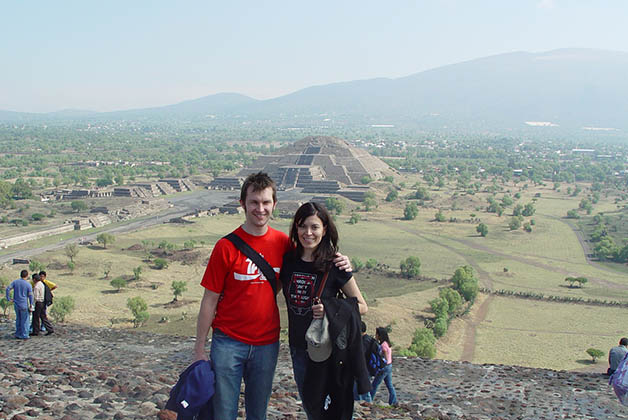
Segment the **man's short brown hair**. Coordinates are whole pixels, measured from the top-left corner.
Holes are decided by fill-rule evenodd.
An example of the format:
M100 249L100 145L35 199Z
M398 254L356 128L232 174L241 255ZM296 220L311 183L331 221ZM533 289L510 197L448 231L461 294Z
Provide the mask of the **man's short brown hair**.
M264 172L257 172L259 173L250 174L245 180L242 186L240 199L243 203L245 202L249 187L253 187L252 192L262 191L263 190L270 187L272 190L273 202L276 203L277 201L277 197L276 190L277 192L276 184L268 174Z

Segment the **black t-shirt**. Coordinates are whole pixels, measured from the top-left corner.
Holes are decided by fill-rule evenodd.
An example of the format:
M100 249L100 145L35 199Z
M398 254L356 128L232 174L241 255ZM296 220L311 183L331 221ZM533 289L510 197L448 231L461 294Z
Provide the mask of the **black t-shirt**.
M289 342L292 347L306 348L305 334L312 320L312 301L322 280L324 273L316 270L313 263L303 261L292 252L285 255L280 273L280 280L288 311L289 329ZM352 277L352 273L340 270L332 265L321 297L335 297L337 293Z

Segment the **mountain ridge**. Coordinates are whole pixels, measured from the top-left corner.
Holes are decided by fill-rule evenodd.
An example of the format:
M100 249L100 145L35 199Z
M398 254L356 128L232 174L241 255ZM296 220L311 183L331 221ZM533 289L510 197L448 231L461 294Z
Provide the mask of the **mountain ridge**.
M558 125L628 128L628 83L623 75L628 74L628 52L590 49L567 48L537 53L521 51L493 55L438 67L398 78L379 78L345 81L306 87L283 96L262 100L255 99L238 93L219 93L164 106L94 114L64 113L54 116L60 118L65 117L109 119L196 119L211 118L284 121L294 119L320 120L320 116L364 123L384 120L402 124L409 121L422 123L500 126L520 126L526 121L550 121ZM0 119L45 119L47 114L19 113L0 111Z

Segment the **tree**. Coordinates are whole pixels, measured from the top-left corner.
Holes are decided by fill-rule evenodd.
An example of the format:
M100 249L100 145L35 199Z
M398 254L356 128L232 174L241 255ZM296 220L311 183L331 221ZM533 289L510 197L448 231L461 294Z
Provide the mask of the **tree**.
M418 187L416 192L415 193L414 198L421 200L427 201L431 200L429 193L425 187Z
M443 317L447 318L449 311L449 306L448 301L440 297L429 301L430 307L432 311L436 316L436 318Z
M596 363L598 358L600 358L604 356L605 354L606 353L598 349L592 348L590 348L586 350L586 352L587 354L592 357L592 358L593 363Z
M147 304L142 297L136 296L127 300L127 306L135 318L133 320L134 324L135 329L136 328L142 325L149 319L149 315L147 311Z
M70 261L67 265L69 270L72 274L75 268L76 268L76 264L74 262Z
M119 292L125 287L127 286L127 280L122 277L117 277L112 280L111 279L110 285L114 288Z
M358 223L360 219L360 215L355 213L353 213L350 218L348 222L348 223L353 225Z
M7 317L7 311L11 304L5 297L0 297L0 308L2 309L4 318L5 317ZM2 289L4 290L4 286Z
M111 234L107 233L102 233L98 235L97 234L96 240L98 243L102 245L104 249L106 249L108 244L115 242L115 238L116 237Z
M514 207L513 212L513 216L521 216L523 212L524 208L525 207L521 204L518 204Z
M377 265L377 260L372 258L368 258L365 264L365 265L367 269L374 269Z
M447 331L448 327L447 318L443 316L444 317L437 317L434 323L433 330L434 336L437 338L444 336Z
M334 214L340 215L344 209L344 202L339 199L340 198L334 197L330 197L325 200L325 205L329 211L334 212L336 213Z
M522 210L522 215L526 217L530 217L530 216L534 215L535 211L534 205L533 203L529 203L525 205L523 211Z
M393 189L394 190L389 191L385 199L387 202L391 202L397 200L398 196L398 194L397 190Z
M432 330L427 328L423 328L421 329L417 329L414 334L411 345L408 349L410 355L415 356L432 359L436 354L436 346L435 348L436 338Z
M154 263L156 268L161 270L168 267L168 261L163 258L157 258L152 262Z
M440 222L445 222L446 220L446 218L442 211L442 210L439 209L437 213L435 215L435 221Z
M110 262L105 262L103 266L103 272L105 279L108 279L112 268L112 263Z
M567 212L567 218L578 219L580 218L580 216L577 211L578 210L573 209L568 211Z
M519 217L513 216L510 220L509 224L508 225L510 230L516 230L520 228L521 226L521 221Z
M479 288L477 279L474 277L473 268L470 266L466 265L458 268L455 272L451 280L454 285L454 289L458 291L463 298L467 301L473 301L477 295Z
M87 210L88 206L87 205L84 201L80 201L76 200L71 202L71 207L74 211L78 213L78 212Z
M67 255L70 260L70 262L74 263L74 259L78 254L80 249L78 245L75 243L70 243L72 244L67 244L65 247L65 251L66 257Z
M588 281L588 279L584 277L577 277L575 280L579 285L580 288L582 288L584 284L586 284Z
M415 256L411 256L406 258L406 259L401 261L400 264L401 274L405 277L409 278L418 277L420 274L420 269L421 263L419 258Z
M62 323L69 314L74 310L75 306L75 299L71 296L64 296L60 297L55 297L54 304L50 308L50 312L55 321Z
M478 232L482 237L486 237L488 233L488 228L486 224L482 223L480 223L476 228L476 232Z
M378 205L377 201L373 196L369 196L364 199L364 207L366 212L368 212L372 209L377 207Z
M448 305L448 315L455 315L458 310L462 307L463 299L461 295L457 291L452 288L444 288L439 290L439 297L447 301Z
M17 178L15 182L11 188L11 194L15 200L29 199L33 197L32 189L28 182L27 182L22 178Z
M572 288L573 288L575 281L576 283L576 278L572 277L567 277L566 276L565 281L569 283L569 287Z
M364 263L357 257L355 257L351 259L351 265L354 273L355 272L359 272L363 267L364 269Z
M171 285L171 288L173 292L174 296L173 302L178 300L178 296L182 296L183 292L187 291L187 283L184 281L178 281L174 280Z
M407 220L414 220L417 216L419 211L417 205L413 202L411 202L406 204L404 211L404 219Z
M38 273L38 272L46 269L46 266L42 263L36 260L31 260L29 264L29 270L34 273Z
M133 277L135 281L139 281L141 277L141 274L143 270L142 266L138 266L133 269Z

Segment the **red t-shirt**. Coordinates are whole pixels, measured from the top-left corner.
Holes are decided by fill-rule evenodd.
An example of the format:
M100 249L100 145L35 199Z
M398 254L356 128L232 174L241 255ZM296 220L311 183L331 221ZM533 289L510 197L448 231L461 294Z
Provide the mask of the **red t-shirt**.
M266 281L260 269L254 264L227 239L222 238L215 244L202 280L201 285L209 290L222 295L218 303L212 327L217 328L234 339L250 345L264 345L278 342L280 327L279 313L272 287ZM280 270L283 256L291 247L289 239L285 233L271 228L262 236L254 236L247 233L240 227L233 232L243 239L248 245L261 254L278 274Z

